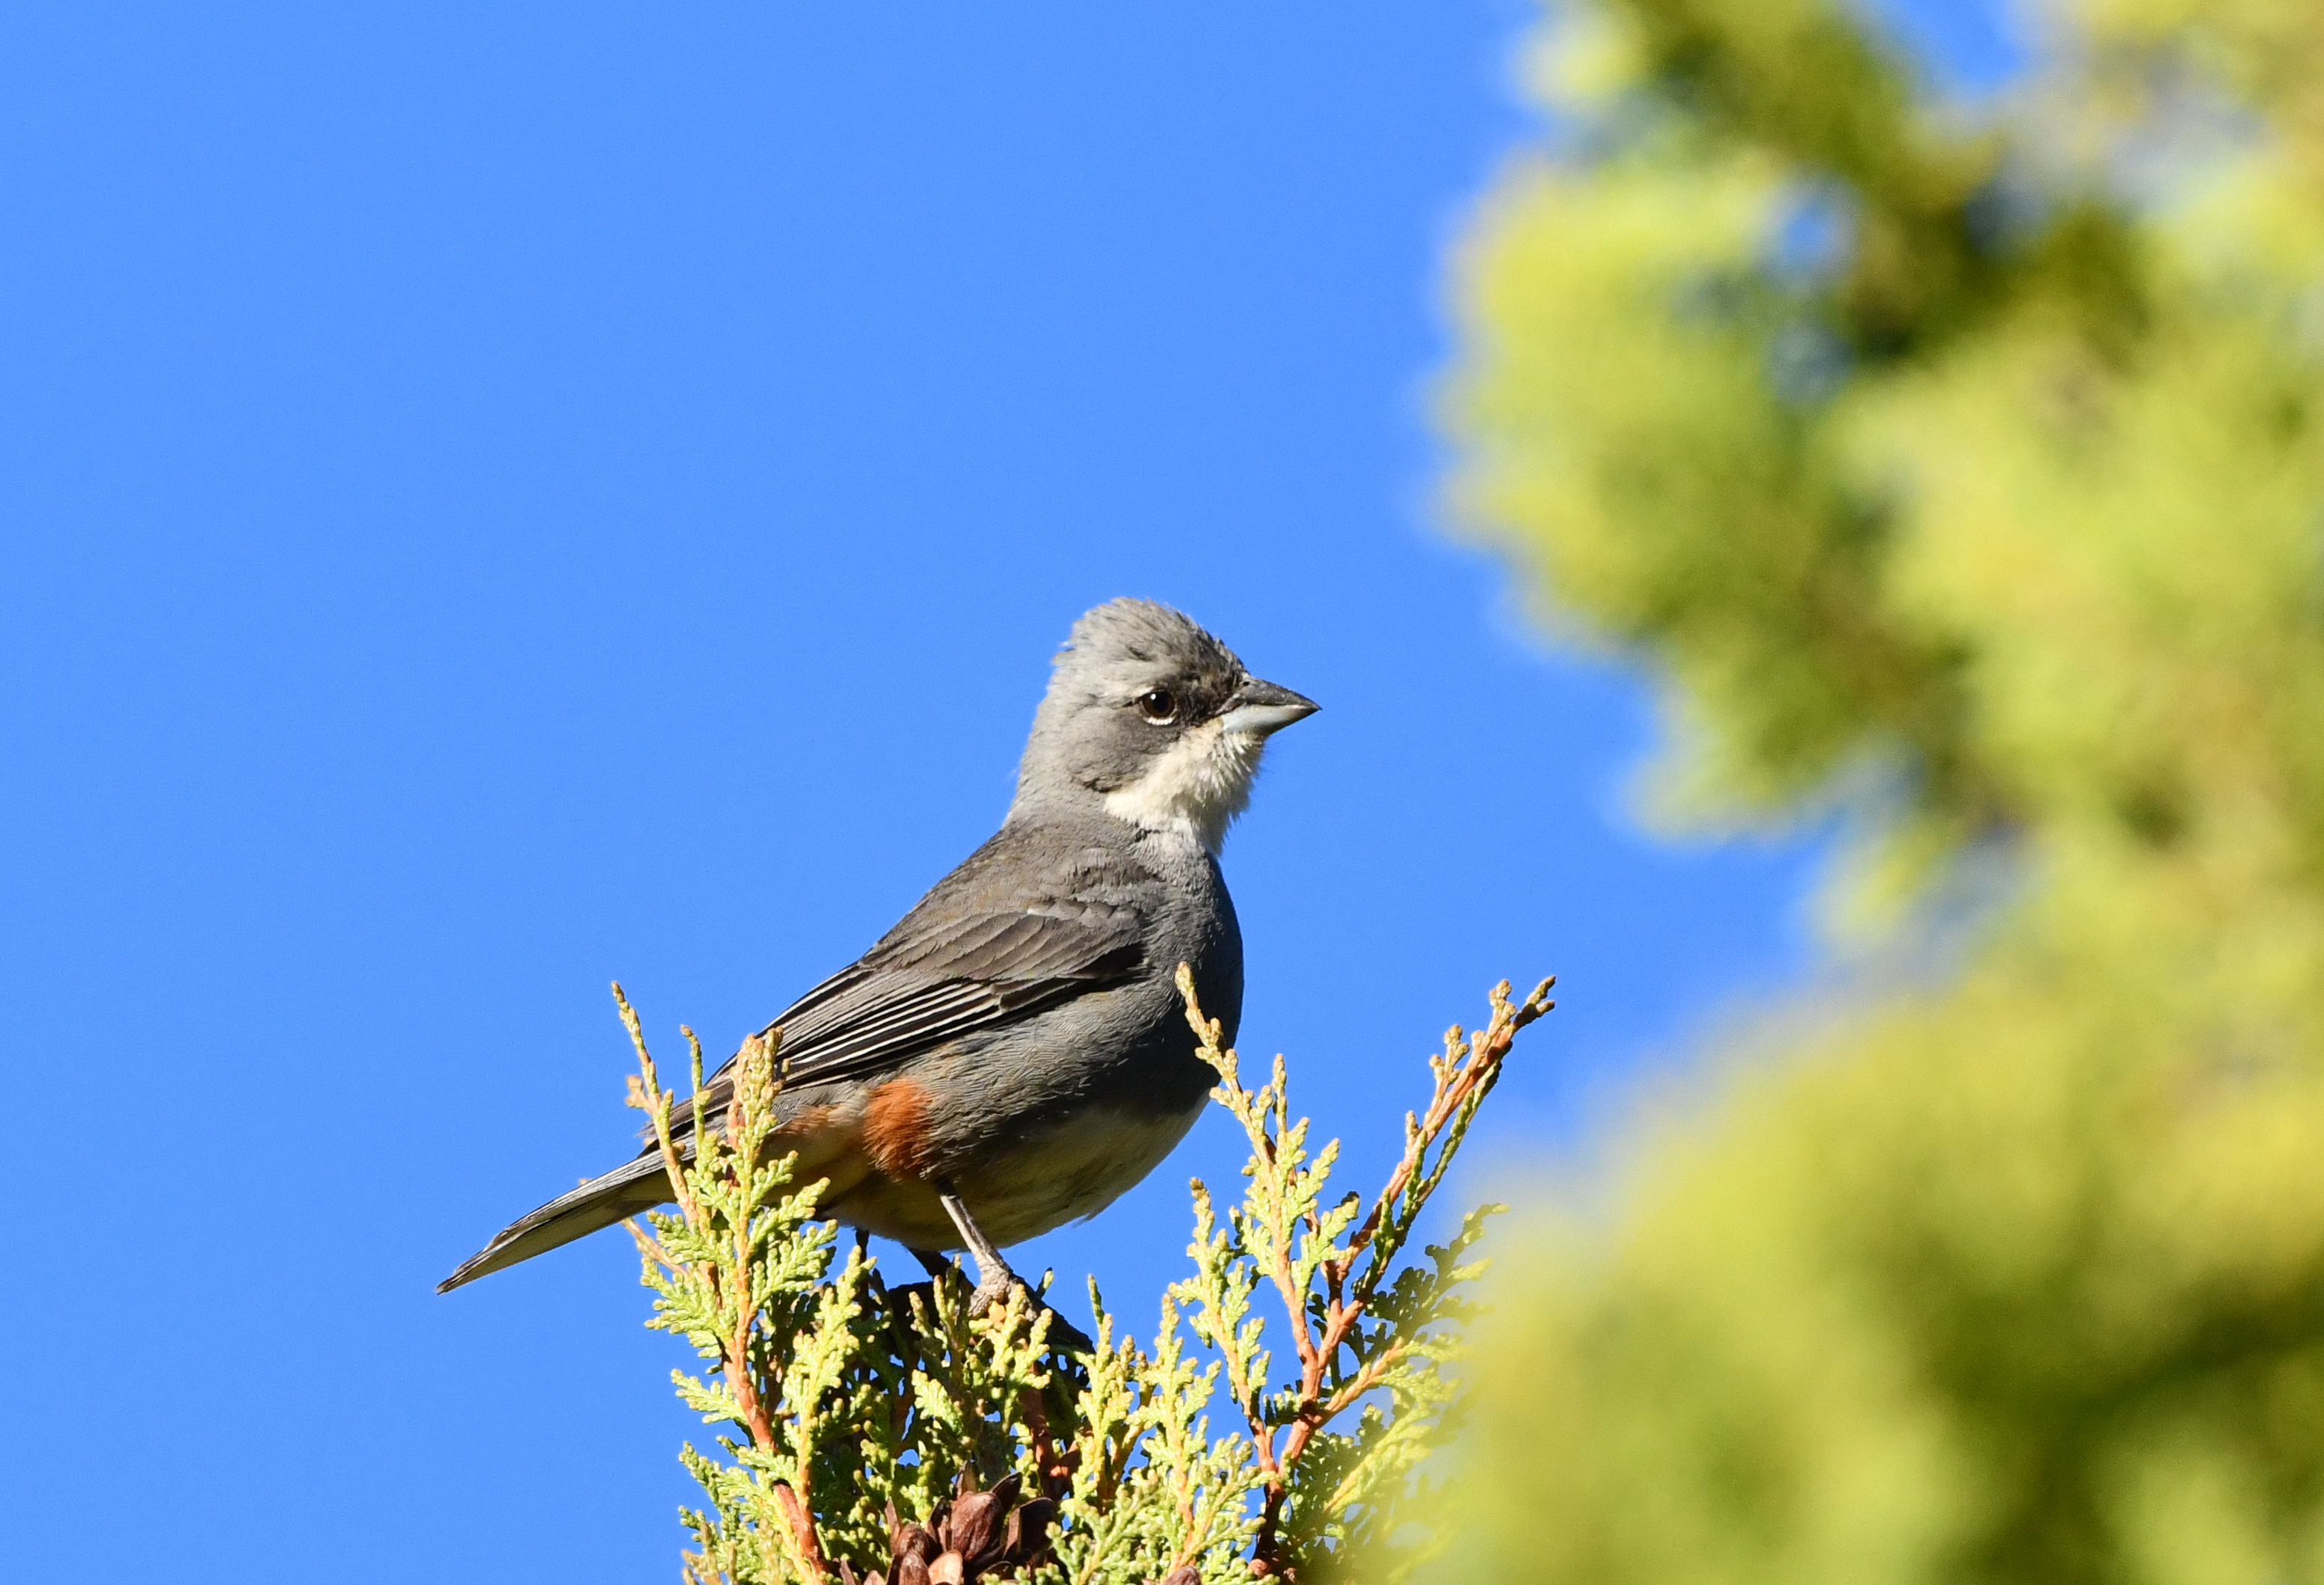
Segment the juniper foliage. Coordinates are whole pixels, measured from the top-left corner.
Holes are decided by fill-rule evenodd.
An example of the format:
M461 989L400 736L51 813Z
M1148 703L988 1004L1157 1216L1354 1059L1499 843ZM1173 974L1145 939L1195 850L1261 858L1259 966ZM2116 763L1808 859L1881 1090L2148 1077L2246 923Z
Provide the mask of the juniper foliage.
M796 1157L772 1151L779 1065L777 1041L752 1039L737 1056L733 1107L687 1158L671 1130L674 1107L632 1006L613 990L641 1065L630 1092L662 1149L677 1204L632 1225L655 1304L650 1326L686 1339L703 1365L672 1373L679 1398L718 1431L713 1448L681 1451L706 1503L685 1511L687 1585L897 1585L1014 1580L1060 1585L1221 1585L1254 1579L1399 1580L1435 1550L1420 1463L1454 1428L1462 1404L1453 1363L1488 1206L1471 1212L1445 1243L1412 1249L1421 1221L1520 1030L1551 1009L1546 981L1521 1002L1498 986L1484 1028L1448 1030L1425 1107L1406 1116L1404 1152L1377 1193L1332 1193L1338 1142L1310 1149L1308 1121L1292 1114L1283 1061L1252 1091L1182 968L1177 980L1202 1055L1221 1075L1213 1098L1236 1118L1250 1147L1240 1202L1225 1206L1197 1179L1191 1275L1167 1290L1151 1341L1135 1338L1090 1286L1096 1338L1078 1353L1054 1339L1053 1313L1023 1294L974 1319L960 1276L890 1286L865 1250L817 1214L822 1182L798 1182ZM687 1029L693 1088L703 1083L702 1047Z

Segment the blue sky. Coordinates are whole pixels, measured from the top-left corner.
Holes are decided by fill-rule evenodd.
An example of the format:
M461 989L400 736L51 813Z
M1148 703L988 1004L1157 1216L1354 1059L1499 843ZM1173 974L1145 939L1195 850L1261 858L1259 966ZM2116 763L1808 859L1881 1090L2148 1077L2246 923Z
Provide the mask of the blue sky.
M1507 85L1519 5L953 8L543 5L169 7L8 7L0 69L0 500L7 1038L35 1198L0 1309L0 1551L24 1577L631 1580L670 1567L686 1434L625 1239L607 1235L444 1299L431 1284L507 1218L627 1152L626 1050L604 990L618 975L669 1053L681 1018L723 1046L867 944L997 822L1049 653L1080 609L1122 592L1176 602L1325 711L1282 739L1226 860L1250 945L1244 1049L1289 1054L1297 1094L1373 1176L1434 1037L1499 975L1562 974L1563 1007L1522 1053L1484 1147L1523 1162L1582 1140L1607 1097L1730 1000L1776 991L1803 968L1807 845L1666 847L1627 824L1621 788L1652 728L1635 677L1546 648L1513 621L1500 570L1439 532L1426 392L1447 351L1442 258L1469 205L1529 125ZM1232 1177L1233 1141L1214 1121L1102 1221L1039 1240L1024 1263L1094 1272L1140 1326L1185 1239L1185 1176ZM1941 5L1914 10L1914 32L1970 85L2007 69L1993 29Z

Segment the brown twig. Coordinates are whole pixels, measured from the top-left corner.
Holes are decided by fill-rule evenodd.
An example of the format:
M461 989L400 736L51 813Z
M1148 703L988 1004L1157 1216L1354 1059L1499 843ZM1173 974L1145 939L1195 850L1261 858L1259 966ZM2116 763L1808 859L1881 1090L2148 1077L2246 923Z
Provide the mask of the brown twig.
M1508 1000L1513 986L1505 979L1492 991L1493 1019L1473 1046L1464 1046L1458 1025L1448 1030L1444 1059L1431 1058L1434 1084L1431 1103L1421 1120L1406 1113L1406 1147L1367 1217L1351 1239L1345 1258L1337 1264L1343 1278L1357 1256L1370 1246L1387 1215L1419 1168L1428 1147L1472 1096L1480 1102L1495 1082L1517 1034L1555 1007L1546 995L1556 982L1553 975L1541 981L1523 1003L1512 1006Z

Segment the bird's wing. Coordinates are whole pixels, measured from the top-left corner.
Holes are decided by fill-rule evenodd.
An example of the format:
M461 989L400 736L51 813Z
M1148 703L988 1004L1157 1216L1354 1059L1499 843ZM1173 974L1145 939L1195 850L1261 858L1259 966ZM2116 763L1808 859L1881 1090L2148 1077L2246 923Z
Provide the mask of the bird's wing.
M881 1072L961 1035L992 1027L1136 974L1143 963L1139 914L1125 901L1032 895L1017 908L961 907L958 893L931 897L863 959L808 991L770 1027L784 1030L779 1052L787 1089L812 1086ZM439 1286L446 1291L664 1202L669 1192L657 1142L650 1138L638 1157L514 1222ZM732 1058L695 1098L673 1108L672 1130L681 1157L691 1159L696 1111L715 1127L732 1101Z
M1133 976L1144 963L1139 917L1130 908L1050 902L1029 908L976 912L955 917L904 942L889 944L811 991L768 1027L782 1030L779 1055L785 1085L793 1089L844 1080L883 1070L977 1028L1012 1021L1035 1010Z
M785 1089L796 1091L888 1071L948 1041L1134 977L1144 965L1140 914L1118 870L1102 886L1031 887L1007 897L980 884L974 860L933 892L863 958L810 990L766 1027L781 1031L778 1055ZM698 1101L702 1113L714 1119L724 1112L731 1094L731 1057L706 1083ZM673 1116L674 1132L691 1132L696 1105L680 1102Z

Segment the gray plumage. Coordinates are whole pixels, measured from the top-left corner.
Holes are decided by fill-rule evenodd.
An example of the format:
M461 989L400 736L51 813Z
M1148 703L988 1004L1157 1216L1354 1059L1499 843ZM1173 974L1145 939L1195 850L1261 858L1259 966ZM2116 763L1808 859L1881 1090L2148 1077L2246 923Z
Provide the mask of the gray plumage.
M1011 1244L1102 1208L1156 1166L1191 1126L1215 1076L1198 1058L1172 979L1178 963L1190 964L1204 1007L1233 1038L1242 995L1241 937L1216 856L1228 825L1245 806L1265 738L1316 708L1309 700L1250 676L1231 650L1176 610L1126 598L1093 609L1076 622L1035 717L1010 809L1000 830L932 890L861 959L809 991L768 1027L780 1029L779 1148L800 1152L800 1177L830 1179L822 1206L837 1219L926 1251L969 1247L1008 1276L992 1244ZM667 1202L669 1185L656 1147L512 1223L441 1285L445 1291ZM722 1120L730 1083L724 1068L701 1098L706 1119ZM696 1119L683 1108L677 1127L689 1140Z

